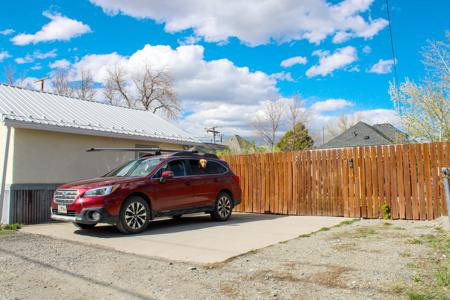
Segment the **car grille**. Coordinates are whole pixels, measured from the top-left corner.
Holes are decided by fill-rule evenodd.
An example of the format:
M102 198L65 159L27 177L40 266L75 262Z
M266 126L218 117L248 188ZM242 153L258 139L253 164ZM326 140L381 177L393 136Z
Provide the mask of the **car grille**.
M75 200L78 194L78 190L66 190L60 189L62 190L56 190L54 194L54 199L55 203L60 204L72 204Z
M73 216L78 216L74 210L69 210L68 209L67 214L65 214L59 213L57 209L52 209L52 213L58 215Z

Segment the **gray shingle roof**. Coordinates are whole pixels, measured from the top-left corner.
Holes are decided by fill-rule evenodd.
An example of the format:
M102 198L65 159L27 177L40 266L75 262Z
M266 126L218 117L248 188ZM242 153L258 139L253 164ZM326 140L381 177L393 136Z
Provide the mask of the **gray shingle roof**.
M42 92L0 84L0 113L1 121L14 127L30 128L94 135L107 136L152 141L156 141L183 144L197 144L202 143L187 133L166 120L150 112L146 111L115 106Z
M407 135L400 131L390 124L380 124L372 126L363 122L358 122L358 123L326 143L318 147L322 149L331 148L338 148L358 146L383 145L398 143L404 143L408 142ZM399 139L393 139L398 135Z

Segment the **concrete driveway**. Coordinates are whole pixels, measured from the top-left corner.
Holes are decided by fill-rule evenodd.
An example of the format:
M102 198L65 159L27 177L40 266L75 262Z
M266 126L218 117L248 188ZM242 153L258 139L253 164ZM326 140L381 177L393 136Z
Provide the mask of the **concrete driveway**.
M187 216L178 221L167 219L158 220L151 223L149 228L146 232L136 235L122 235L112 226L99 226L89 230L81 230L69 223L56 223L25 226L21 231L27 233L37 234L98 246L109 247L119 251L140 255L164 258L168 260L185 261L200 263L211 263L220 262L255 249L261 248L316 231L323 227L331 227L347 219L334 217L291 216L234 213L228 222L214 222L210 221L209 215L203 215Z

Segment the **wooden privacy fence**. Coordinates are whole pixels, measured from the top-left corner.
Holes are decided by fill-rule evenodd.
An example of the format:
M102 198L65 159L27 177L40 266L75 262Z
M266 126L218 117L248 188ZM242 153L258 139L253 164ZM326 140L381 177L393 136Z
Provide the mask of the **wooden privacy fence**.
M244 212L302 215L338 216L372 218L383 218L383 204L389 205L392 219L409 219L420 220L431 219L447 214L442 176L440 171L441 167L450 167L450 142L438 142L440 143L391 145L318 150L282 153L268 153L245 155L235 155L222 157L241 179L242 203L234 210Z

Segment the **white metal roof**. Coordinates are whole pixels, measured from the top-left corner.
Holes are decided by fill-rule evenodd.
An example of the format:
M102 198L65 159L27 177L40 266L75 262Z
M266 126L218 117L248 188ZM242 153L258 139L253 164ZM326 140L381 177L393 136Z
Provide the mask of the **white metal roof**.
M38 129L91 135L115 137L151 141L157 141L181 144L194 144L202 143L166 120L148 111L132 109L68 97L16 87L0 83L0 109L1 121L13 127Z

